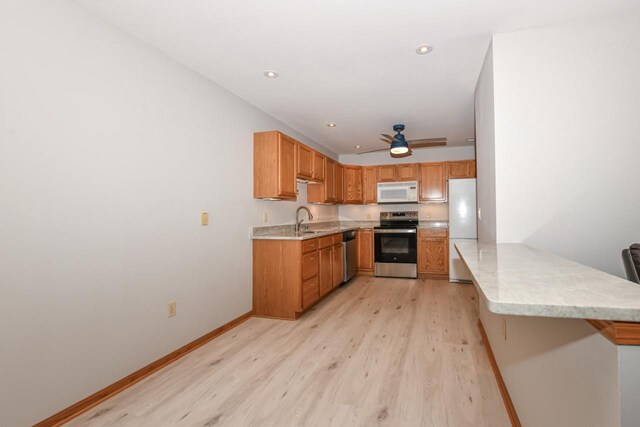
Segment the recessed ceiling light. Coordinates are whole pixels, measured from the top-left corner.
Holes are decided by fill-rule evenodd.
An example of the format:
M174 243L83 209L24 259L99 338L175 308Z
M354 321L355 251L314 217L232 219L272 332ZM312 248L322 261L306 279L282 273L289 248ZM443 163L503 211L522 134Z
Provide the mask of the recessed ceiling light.
M265 77L274 79L275 78L279 77L279 74L276 72L272 70L267 70L263 73Z
M361 147L361 145L356 145L355 147L356 149L360 149Z
M421 55L430 53L433 49L433 47L428 45L421 45L416 48L416 53Z
M329 127L335 127L337 126L336 123L327 123L326 126Z

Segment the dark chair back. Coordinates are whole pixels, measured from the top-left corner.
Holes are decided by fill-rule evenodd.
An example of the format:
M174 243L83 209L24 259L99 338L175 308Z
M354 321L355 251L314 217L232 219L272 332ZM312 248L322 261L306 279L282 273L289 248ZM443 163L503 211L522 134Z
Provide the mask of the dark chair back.
M623 262L626 274L629 281L640 284L640 244L635 243L631 245L628 249L624 249L622 253Z

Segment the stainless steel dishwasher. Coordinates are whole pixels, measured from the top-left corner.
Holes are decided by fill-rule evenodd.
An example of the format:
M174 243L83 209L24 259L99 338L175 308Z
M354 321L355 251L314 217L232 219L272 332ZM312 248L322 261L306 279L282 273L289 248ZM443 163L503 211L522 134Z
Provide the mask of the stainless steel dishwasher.
M351 230L343 233L343 278L343 283L347 282L351 278L357 273L357 251L356 230Z

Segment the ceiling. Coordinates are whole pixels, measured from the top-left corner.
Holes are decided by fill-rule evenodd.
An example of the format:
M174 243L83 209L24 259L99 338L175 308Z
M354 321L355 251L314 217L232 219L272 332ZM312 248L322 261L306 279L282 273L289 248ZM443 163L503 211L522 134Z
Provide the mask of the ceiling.
M392 124L405 123L407 139L448 137L450 147L468 144L466 138L474 136L473 92L491 34L621 13L638 8L634 0L528 0L283 0L271 1L249 0L77 0L82 4L136 36L207 77L317 142L338 153L354 153L358 144L362 150L386 147L378 139L380 133L392 133ZM421 44L433 45L433 52L418 56L414 51ZM276 80L263 77L264 70L275 70L281 75ZM326 127L328 122L336 122L336 128Z

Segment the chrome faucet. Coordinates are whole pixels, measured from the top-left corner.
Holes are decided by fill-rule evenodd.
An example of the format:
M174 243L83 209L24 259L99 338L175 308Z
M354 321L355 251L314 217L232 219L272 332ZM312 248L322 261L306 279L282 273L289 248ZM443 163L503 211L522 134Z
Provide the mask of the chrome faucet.
M303 219L299 219L299 213L302 209L306 211L308 215L308 219L311 220L313 219L313 216L310 211L306 206L301 206L297 208L296 213L296 219L295 232L299 234L300 228L300 226L303 221Z

